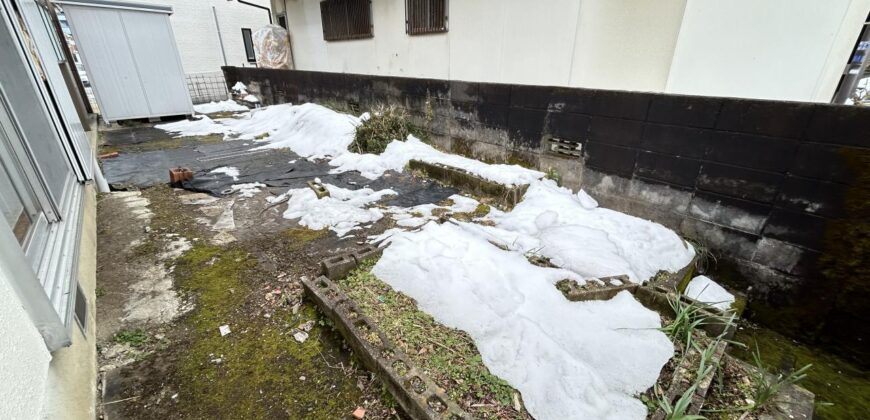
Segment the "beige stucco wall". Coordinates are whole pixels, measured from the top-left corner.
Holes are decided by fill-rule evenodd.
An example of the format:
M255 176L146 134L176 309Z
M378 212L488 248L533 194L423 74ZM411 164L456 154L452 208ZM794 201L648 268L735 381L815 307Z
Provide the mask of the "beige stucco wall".
M449 2L449 33L415 36L404 34L404 0L372 2L374 33L373 39L331 42L323 41L319 0L271 0L275 14L286 11L297 69L307 70L510 83L514 83L823 102L830 100L870 5L870 0L738 0L725 2L709 0L664 0L652 2L643 0L482 0Z
M667 84L667 92L705 95L826 102L830 101L870 8L870 0L734 0L723 2L704 0L689 0Z
M3 399L0 403L0 419L33 419L39 417L43 401L51 357L39 332L34 326L29 316L11 285L11 276L4 264L0 264L0 309L0 344L0 395Z
M78 276L79 282L88 302L88 315L84 334L78 326L73 326L72 337L72 345L55 351L48 370L42 419L95 419L96 383L96 341L95 336L96 324L95 320L96 308L95 304L96 276L96 196L94 184L85 185L81 240L79 254Z

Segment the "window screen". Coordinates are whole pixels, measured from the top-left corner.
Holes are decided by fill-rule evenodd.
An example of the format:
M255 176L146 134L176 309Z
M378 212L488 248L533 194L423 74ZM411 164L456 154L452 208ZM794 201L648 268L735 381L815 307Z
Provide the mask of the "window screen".
M255 63L256 59L253 46L252 35L251 29L247 28L242 28L243 41L247 60L250 63Z
M373 37L373 31L370 0L325 0L320 2L324 40L331 41L359 39Z
M447 32L448 0L406 0L406 33L413 35L433 33Z

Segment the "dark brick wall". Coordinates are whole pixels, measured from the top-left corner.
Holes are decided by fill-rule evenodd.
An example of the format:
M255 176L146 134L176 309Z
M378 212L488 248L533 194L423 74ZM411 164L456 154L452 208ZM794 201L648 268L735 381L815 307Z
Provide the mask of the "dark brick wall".
M559 171L567 187L588 189L605 205L637 216L656 220L706 244L723 258L719 278L750 291L750 315L787 333L829 342L853 354L867 354L870 337L867 325L851 328L868 307L848 303L853 295L862 302L870 302L870 234L868 209L860 204L870 199L865 182L870 153L870 109L816 104L538 86L513 85L331 73L224 67L228 85L241 81L266 104L290 102L325 101L366 110L384 102L404 106L439 146L458 153ZM553 152L554 141L580 151L579 157ZM856 235L837 233L851 225ZM839 260L855 269L836 269Z

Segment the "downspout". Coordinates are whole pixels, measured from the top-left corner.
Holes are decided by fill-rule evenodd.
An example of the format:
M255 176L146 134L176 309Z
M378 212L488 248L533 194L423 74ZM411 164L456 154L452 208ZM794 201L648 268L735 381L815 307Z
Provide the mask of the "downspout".
M228 64L226 55L219 24L216 12L216 8L212 5L214 21L216 26L218 38L222 55L224 64L226 67Z
M267 12L270 26L273 23L271 9L267 7L252 3L242 0L238 0L239 3L264 10Z

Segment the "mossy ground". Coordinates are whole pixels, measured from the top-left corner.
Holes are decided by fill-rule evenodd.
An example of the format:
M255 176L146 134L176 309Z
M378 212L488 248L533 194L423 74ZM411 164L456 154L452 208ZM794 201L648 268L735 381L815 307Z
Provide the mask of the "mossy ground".
M153 331L131 330L118 335L117 342L142 343L144 357L124 367L121 398L135 397L124 403L122 411L126 418L338 419L347 417L356 407L363 406L369 410L368 418L387 418L394 414L393 406L383 397L379 382L357 364L337 333L313 305L302 300L298 275L309 273L313 262L301 259L315 241L327 239L327 232L295 228L269 232L252 240L217 246L207 243L208 234L193 220L196 209L179 204L175 192L167 187L157 187L142 192L150 201L153 214L151 229L137 253L160 253L160 240L167 234L177 234L190 239L193 247L171 263L175 287L186 302L194 303L193 309L170 326L162 326L160 346L152 345ZM315 321L305 343L299 343L293 336L306 321ZM275 267L264 262L269 259L287 261L279 270L283 275L279 281ZM218 328L227 324L232 331L222 337ZM269 256L259 254L262 249L269 249Z
M816 419L864 419L870 411L870 374L841 359L812 347L797 343L771 330L752 326L748 326L738 330L734 340L747 345L746 349L730 345L731 353L749 363L753 363L751 353L757 344L762 358L771 371L783 369L796 369L807 364L813 364L807 378L798 384L816 394Z
M225 250L210 246L197 246L182 257L177 267L178 283L183 290L196 295L197 307L187 320L192 340L180 362L179 371L180 384L179 395L185 399L184 411L192 417L253 418L336 418L353 410L362 394L354 381L349 380L342 371L327 368L326 360L337 362L347 357L338 354L334 334L316 322L305 343L298 343L293 337L294 328L309 320L320 320L319 315L311 305L305 305L295 314L288 308L277 309L268 319L252 317L246 301L253 291L244 278L250 274L255 262L252 257L242 250ZM233 331L223 338L217 330L225 323Z
M429 315L417 309L416 303L404 294L398 293L370 272L377 260L368 259L338 283L345 293L359 305L360 309L374 321L390 339L400 347L418 367L427 372L438 385L446 390L450 397L477 418L530 418L527 412L513 409L515 395L519 397L518 393L503 380L490 373L483 363L480 355L470 337L462 332L439 324Z

